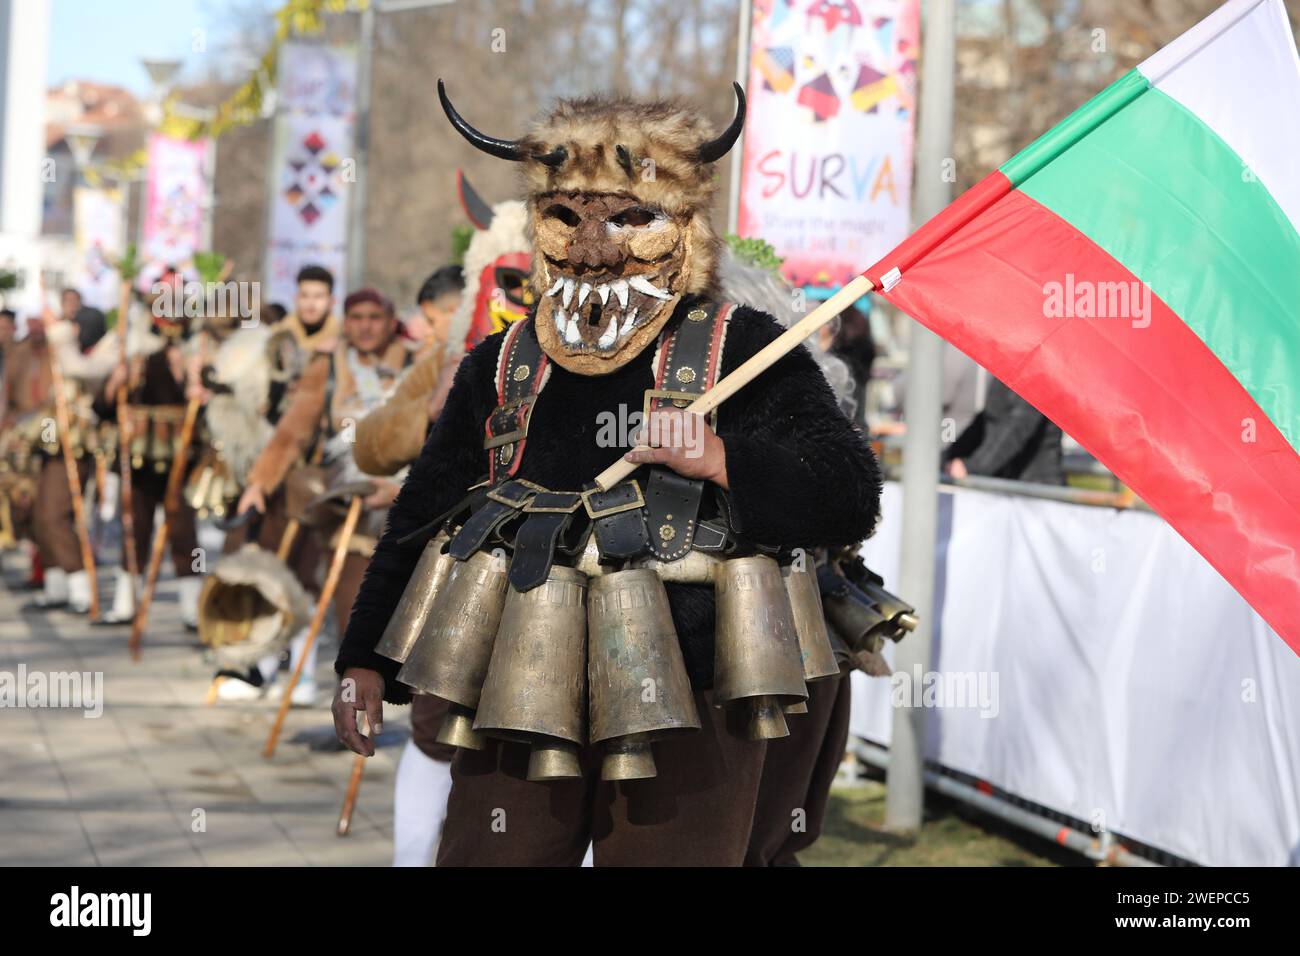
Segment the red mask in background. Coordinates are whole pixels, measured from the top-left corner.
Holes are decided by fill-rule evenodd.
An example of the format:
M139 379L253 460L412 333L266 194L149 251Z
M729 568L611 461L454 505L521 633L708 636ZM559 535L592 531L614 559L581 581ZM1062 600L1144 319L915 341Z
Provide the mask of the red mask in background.
M532 256L526 252L509 252L500 256L481 271L479 285L465 344L466 353L488 336L502 330L525 316L535 303L535 294L529 281Z

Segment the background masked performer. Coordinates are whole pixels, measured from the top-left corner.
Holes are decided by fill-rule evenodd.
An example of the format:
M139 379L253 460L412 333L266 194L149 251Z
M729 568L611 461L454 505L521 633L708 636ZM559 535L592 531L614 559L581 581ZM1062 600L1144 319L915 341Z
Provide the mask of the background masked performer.
M325 442L324 465L334 467L341 480L360 476L352 459L354 424L389 395L398 376L409 364L412 354L409 343L397 337L398 323L391 302L372 288L351 293L345 301L341 340L329 351L317 352L295 386L290 404L279 421L271 439L248 473L248 483L237 508L240 515L253 508L265 513L268 497L278 489L293 465L318 441ZM363 532L354 535L333 600L340 631L345 624L375 540ZM396 482L379 478L376 491L365 502L370 513L366 523L377 524L399 488ZM315 695L314 645L295 693L296 702L309 702ZM296 662L303 640L297 637L290 648Z
M530 318L480 344L462 363L445 408L399 495L368 572L336 664L343 681L335 703L336 729L349 748L369 755L382 720L381 699L404 704L411 694L397 679L398 665L373 651L428 539L419 534L487 475L493 493L453 539L452 549L479 556L478 545L510 552L510 594L566 594L537 587L550 580L573 581L575 572L561 568L589 516L579 493L621 456L646 467L607 494L645 490L643 503L629 509L622 554L674 554L750 541L774 549L848 544L870 534L878 513L879 475L869 448L841 413L819 368L800 347L722 406L714 428L701 419L686 428L671 400L646 391L698 388L736 368L782 331L770 317L751 308L722 308L715 298L718 242L707 217L716 182L715 164L734 144L744 120L740 108L727 130L718 136L698 114L677 104L591 98L565 102L521 140L501 140L476 132L443 100L452 123L477 147L523 165L533 232L533 285L541 300ZM460 749L453 762L453 786L437 864L577 865L591 840L597 865L740 865L748 843L766 742L734 736L713 704L715 592L702 582L668 584L666 593L701 729L655 743L656 777L618 784L604 780L596 748L581 747L579 777L544 784L528 780L529 750L521 744L488 740L481 750ZM658 447L631 452L599 425L650 400ZM367 712L372 734L363 738L355 722L358 710ZM604 557L607 526L590 517Z

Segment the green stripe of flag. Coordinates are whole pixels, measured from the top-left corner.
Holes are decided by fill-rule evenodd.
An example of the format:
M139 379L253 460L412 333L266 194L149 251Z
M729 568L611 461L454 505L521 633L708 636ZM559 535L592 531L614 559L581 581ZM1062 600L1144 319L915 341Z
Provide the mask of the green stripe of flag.
M1300 237L1264 185L1253 178L1239 156L1189 110L1157 89L1136 93L1131 73L1074 114L1066 123L1089 111L1103 119L1088 125L1086 116L1060 135L1069 148L1047 144L1055 129L1002 168L1025 193L1065 219L1129 269L1178 314L1226 366L1298 451L1300 442Z
M1099 125L1121 110L1149 88L1148 79L1134 68L1104 89L1001 166L1000 170L1008 179L1013 187L1017 187L1032 175L1070 148Z

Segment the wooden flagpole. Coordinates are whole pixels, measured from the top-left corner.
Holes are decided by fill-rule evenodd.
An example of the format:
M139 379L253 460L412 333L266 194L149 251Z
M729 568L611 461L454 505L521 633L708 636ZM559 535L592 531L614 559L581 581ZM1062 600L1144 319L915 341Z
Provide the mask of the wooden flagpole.
M690 404L685 411L700 415L708 414L795 348L811 335L858 299L874 289L874 283L864 275L859 275L811 312L726 376ZM595 481L602 491L607 490L630 475L640 465L621 459L599 474Z

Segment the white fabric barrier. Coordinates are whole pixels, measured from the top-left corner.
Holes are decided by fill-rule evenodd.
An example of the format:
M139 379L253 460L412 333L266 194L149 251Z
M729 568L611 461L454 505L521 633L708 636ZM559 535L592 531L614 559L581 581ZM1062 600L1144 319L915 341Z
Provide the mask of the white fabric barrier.
M1158 517L1145 511L1125 511L948 487L941 494L936 562L936 636L931 668L948 687L961 683L988 696L965 704L950 692L927 716L927 757L1035 802L1205 865L1300 865L1300 660L1203 559ZM891 726L891 693L907 689L899 679L869 679L855 672L851 731L888 746ZM897 590L902 494L897 483L886 484L881 528L862 550L868 565Z

